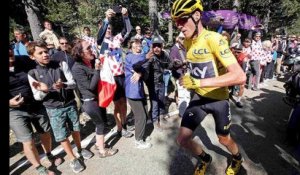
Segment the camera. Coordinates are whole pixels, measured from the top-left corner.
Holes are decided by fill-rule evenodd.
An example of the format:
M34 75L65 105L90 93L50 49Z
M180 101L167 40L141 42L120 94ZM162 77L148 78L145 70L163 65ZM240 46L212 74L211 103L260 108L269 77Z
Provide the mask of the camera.
M121 14L122 10L122 5L114 5L116 6L112 6L114 7L112 8L115 13L117 14Z

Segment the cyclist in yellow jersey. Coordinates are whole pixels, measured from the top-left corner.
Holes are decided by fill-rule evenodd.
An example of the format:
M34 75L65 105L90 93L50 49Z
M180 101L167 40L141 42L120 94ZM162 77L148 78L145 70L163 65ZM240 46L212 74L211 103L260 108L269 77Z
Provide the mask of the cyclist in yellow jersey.
M187 51L186 58L188 63L189 73L180 78L180 84L186 88L192 90L192 96L191 101L182 118L181 126L177 140L178 144L184 147L197 155L199 160L195 172L198 175L204 175L207 167L210 163L212 158L209 154L205 153L200 145L194 141L192 136L193 132L208 113L213 115L215 122L216 133L220 143L224 145L232 155L232 160L225 173L229 175L234 175L238 173L243 159L240 153L237 145L230 135L231 114L230 114L228 86L243 84L246 80L246 76L228 47L227 41L218 33L210 31L204 29L201 22L201 14L203 10L202 4L200 0L176 0L173 4L171 12L172 19L175 21L177 27L185 36L184 45Z

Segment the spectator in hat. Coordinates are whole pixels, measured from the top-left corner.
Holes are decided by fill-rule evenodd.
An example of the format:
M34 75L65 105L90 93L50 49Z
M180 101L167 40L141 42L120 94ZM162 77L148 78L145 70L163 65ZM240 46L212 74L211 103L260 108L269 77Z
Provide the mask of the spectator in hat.
M168 54L164 51L163 50L163 42L161 38L157 36L155 36L152 40L151 48L149 52L147 53L146 58L150 61L146 62L145 66L149 73L149 76L146 84L147 84L149 92L150 101L151 103L152 121L154 124L154 126L158 131L162 131L162 128L160 124L161 117L165 117L166 115L165 104L165 87L163 78L163 74L165 69L170 69L174 66Z

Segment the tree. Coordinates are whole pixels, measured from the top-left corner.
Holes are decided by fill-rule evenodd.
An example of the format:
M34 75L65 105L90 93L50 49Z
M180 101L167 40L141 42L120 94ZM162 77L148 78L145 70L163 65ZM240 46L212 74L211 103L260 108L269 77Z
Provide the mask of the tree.
M99 0L43 0L39 1L35 0L14 0L9 4L10 12L10 28L19 25L24 27L25 29L30 28L34 39L38 39L38 35L42 30L41 20L48 17L53 22L55 31L62 35L64 34L75 35L79 36L83 26L89 26L95 36L98 30L97 25L97 21L104 18L104 12L115 5L122 5L128 9L131 20L133 26L139 25L143 28L150 26L155 32L159 32L165 39L168 34L168 40L170 43L172 36L172 32L175 27L173 22L169 20L158 20L159 12L170 11L169 3L175 0L171 0ZM300 4L299 0L269 0L265 1L257 0L239 0L238 12L244 13L258 17L270 33L272 33L277 29L286 29L289 33L300 34L300 21L299 17L300 13ZM203 1L204 10L214 10L225 9L232 10L234 1L238 0L210 0L208 1ZM117 29L123 27L119 17L115 17L113 24L114 28ZM12 30L11 31L10 35L12 39ZM63 29L63 31L58 30L56 29Z
M149 0L149 12L150 22L150 26L152 29L154 33L158 33L158 16L157 1L155 0Z
M40 10L36 4L36 2L32 0L23 0L22 3L24 4L26 13L28 18L27 18L29 23L33 39L35 40L39 39L39 35L42 31L41 23L39 18L40 14Z

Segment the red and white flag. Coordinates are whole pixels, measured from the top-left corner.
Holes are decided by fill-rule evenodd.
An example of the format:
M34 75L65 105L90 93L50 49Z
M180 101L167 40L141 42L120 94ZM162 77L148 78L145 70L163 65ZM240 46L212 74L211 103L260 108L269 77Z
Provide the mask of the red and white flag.
M112 73L109 65L108 54L104 54L106 55L103 57L100 56L100 60L102 64L102 68L100 71L100 80L98 83L98 92L99 106L105 108L113 101L114 94L116 90L117 86L115 82L114 77Z

